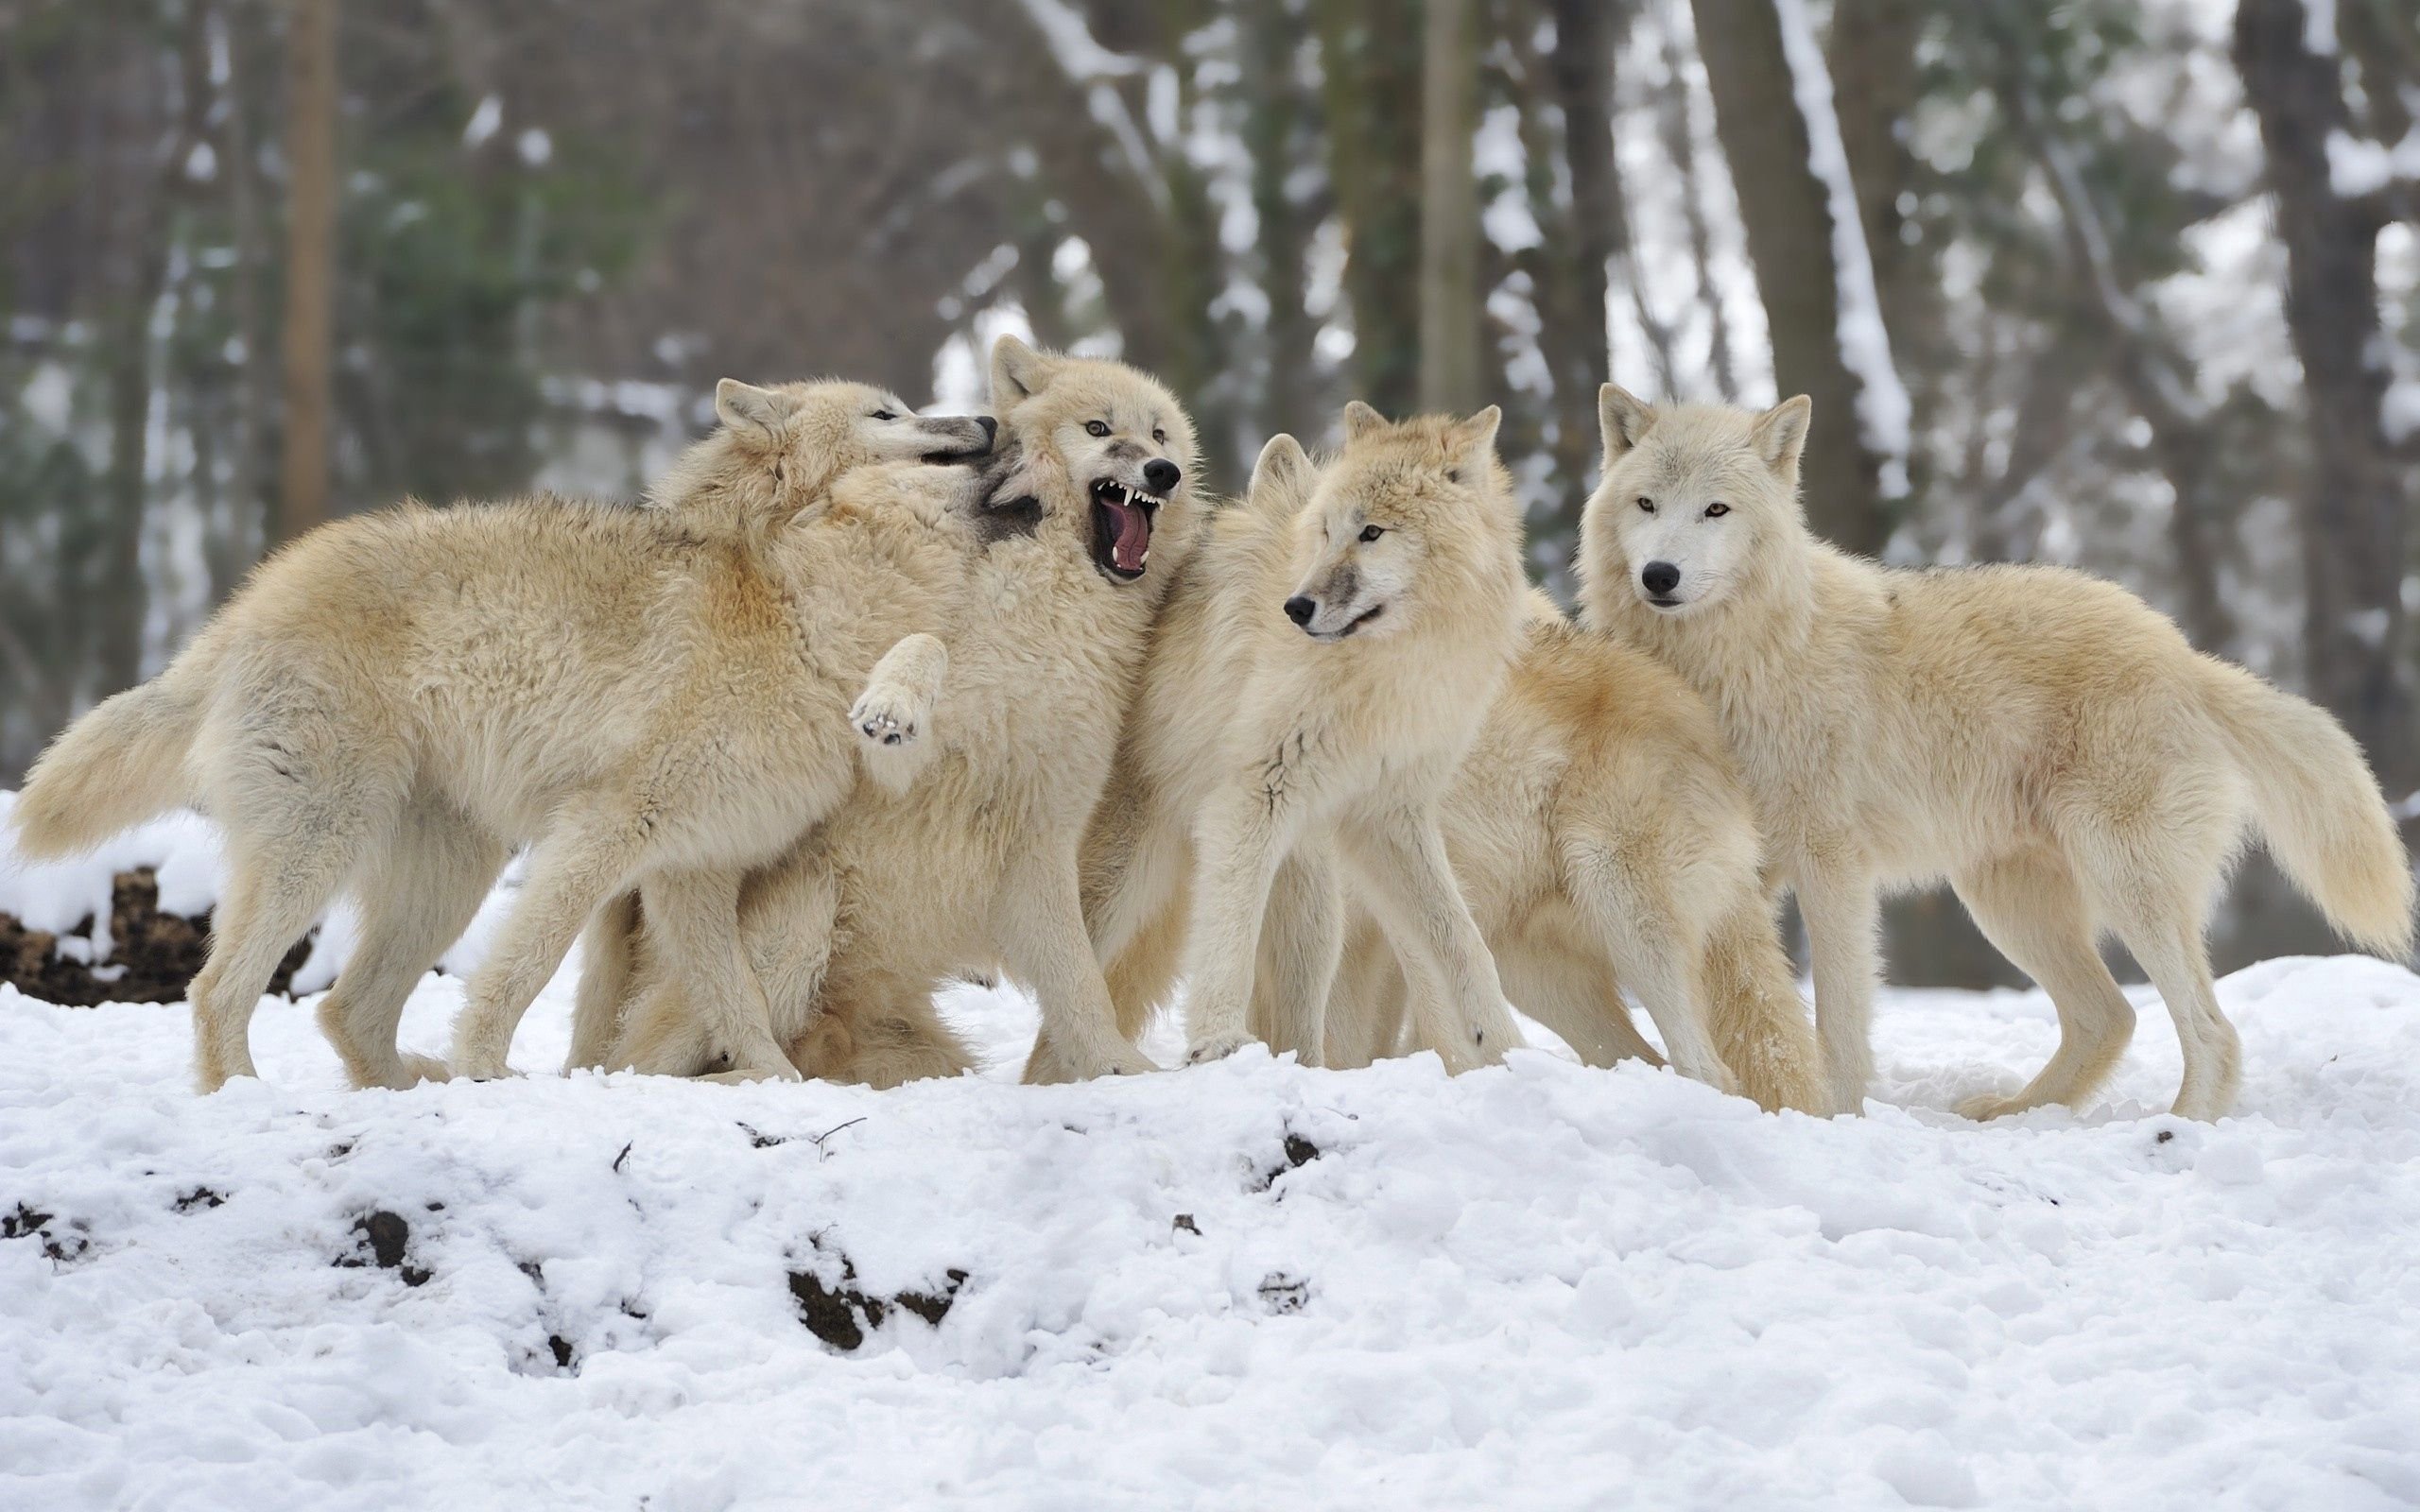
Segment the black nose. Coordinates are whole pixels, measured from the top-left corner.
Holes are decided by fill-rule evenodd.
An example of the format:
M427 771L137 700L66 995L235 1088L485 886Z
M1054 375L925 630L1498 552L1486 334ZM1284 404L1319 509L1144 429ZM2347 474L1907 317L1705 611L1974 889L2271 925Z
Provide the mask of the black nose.
M1649 593L1658 595L1668 595L1676 588L1681 576L1680 570L1672 564L1661 561L1654 561L1647 564L1641 571L1641 583Z
M980 427L984 435L987 446L995 441L998 425L996 419L988 417L977 417L977 422Z
M1145 466L1143 472L1146 483L1151 491L1164 495L1176 487L1182 477L1182 472L1176 464L1165 459L1153 459Z
M1313 600L1305 596L1297 595L1288 599L1284 606L1285 611L1290 620L1298 626L1305 626L1316 611L1317 606Z

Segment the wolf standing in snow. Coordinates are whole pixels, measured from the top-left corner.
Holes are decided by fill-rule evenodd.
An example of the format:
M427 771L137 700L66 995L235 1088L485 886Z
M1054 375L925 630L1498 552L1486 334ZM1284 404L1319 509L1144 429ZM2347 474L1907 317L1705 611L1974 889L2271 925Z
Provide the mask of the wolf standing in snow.
M514 1025L598 903L624 887L651 887L657 920L737 1036L763 1016L736 940L735 874L820 819L856 786L858 746L847 713L885 648L946 620L976 541L956 510L983 487L974 472L885 459L989 451L989 421L920 420L881 390L842 383L760 389L727 383L717 396L723 425L676 464L652 508L597 507L544 498L435 511L414 505L323 525L268 561L159 678L105 702L63 733L34 767L14 813L22 849L34 857L73 852L173 804L194 802L226 830L230 874L205 966L194 982L197 1081L205 1092L254 1071L247 1036L253 1010L279 960L340 890L357 899L362 936L319 1014L355 1085L405 1086L447 1068L397 1051L393 1035L407 991L471 919L515 841L535 841L528 876L457 1022L455 1073L500 1076ZM756 538L699 527L684 501L740 521L811 517Z
M1634 988L1657 1024L1676 1069L1720 1087L1731 1084L1770 1110L1832 1111L1809 1027L1763 884L1754 811L1712 711L1675 674L1637 648L1571 624L1535 592L1513 668L1440 812L1448 855L1513 1003L1556 1031L1591 1065L1653 1054L1634 1031L1619 988ZM1324 1064L1357 1066L1398 1046L1408 983L1372 919L1354 920L1324 1024Z
M1795 889L1811 940L1819 1038L1841 1106L1858 1106L1870 1076L1879 889L1947 878L1985 936L2051 995L2063 1028L2058 1052L2022 1091L1969 1098L1961 1110L1979 1119L2089 1096L2124 1051L2135 1017L2095 948L2113 930L2152 977L2175 1021L2184 1056L2178 1115L2213 1120L2231 1109L2239 1080L2238 1039L2218 1006L2203 933L2210 897L2253 823L2290 877L2350 939L2398 958L2411 950L2413 887L2409 860L2360 748L2329 714L2237 667L2194 651L2170 622L2120 588L2061 568L2004 566L1915 572L1884 569L1811 538L1797 501L1798 468L1811 406L1803 395L1761 414L1714 407L1652 408L1610 384L1600 393L1605 476L1583 514L1581 567L1586 617L1660 656L1715 705L1754 797L1774 880Z
M992 403L1015 470L973 513L983 544L971 570L966 613L948 647L947 738L939 740L911 798L868 783L824 825L751 878L741 896L742 935L772 1003L774 1032L803 1069L881 1084L965 1069L971 1059L931 1009L931 992L952 974L1003 968L1039 999L1052 1080L1153 1069L1118 1032L1077 891L1077 848L1111 774L1120 726L1167 585L1182 567L1195 530L1195 433L1182 406L1157 381L1119 363L1055 355L1003 336L992 354ZM698 1032L687 984L663 969L647 938L609 914L592 938L578 1010L573 1061L684 1074L713 1068L715 1047Z
M1086 839L1087 918L1121 982L1136 979L1129 951L1167 957L1190 883L1190 926L1184 930L1189 1059L1224 1056L1250 1039L1257 960L1270 943L1292 980L1275 997L1294 1048L1313 1048L1341 933L1335 907L1315 908L1328 852L1341 858L1426 987L1416 1005L1442 1011L1422 1028L1456 1068L1495 1060L1520 1042L1485 945L1454 882L1438 827L1437 805L1506 675L1523 603L1519 510L1493 447L1499 412L1390 423L1357 401L1345 409L1342 456L1317 470L1291 437L1275 437L1261 453L1246 505L1217 516L1161 625L1118 779ZM1263 919L1303 937L1264 939Z

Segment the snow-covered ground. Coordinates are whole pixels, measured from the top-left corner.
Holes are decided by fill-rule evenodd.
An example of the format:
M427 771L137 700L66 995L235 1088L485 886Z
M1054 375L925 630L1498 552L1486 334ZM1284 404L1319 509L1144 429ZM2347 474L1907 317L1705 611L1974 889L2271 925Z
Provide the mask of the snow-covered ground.
M1426 1057L1349 1074L1307 1070L1254 1053L1208 1068L1067 1088L1020 1088L1009 1073L890 1091L549 1074L568 1037L568 973L529 1015L510 1083L349 1092L303 1003L265 1002L253 1031L265 1077L202 1100L188 1089L188 1014L164 1006L56 1007L0 992L0 1507L927 1508L2177 1507L2382 1508L2420 1503L2420 978L2352 957L2269 962L2221 988L2247 1045L2241 1115L2213 1127L2162 1115L2179 1074L2173 1038L2153 1000L2114 1091L2092 1108L1976 1127L1944 1111L1958 1095L2037 1066L2056 1034L2039 995L1893 992L1879 1013L1880 1098L1862 1121L1772 1117L1663 1072L1586 1070L1545 1049L1455 1080ZM946 1005L1004 1069L1032 1032L1022 996L961 988ZM430 976L406 1019L406 1044L439 1048L460 985Z

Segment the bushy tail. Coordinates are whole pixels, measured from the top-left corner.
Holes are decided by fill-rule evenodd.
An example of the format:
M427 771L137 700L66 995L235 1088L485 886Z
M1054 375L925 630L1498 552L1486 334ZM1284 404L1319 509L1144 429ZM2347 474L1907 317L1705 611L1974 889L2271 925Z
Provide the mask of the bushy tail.
M1740 1091L1769 1111L1789 1108L1823 1115L1857 1109L1834 1109L1822 1069L1816 1041L1769 906L1760 899L1735 906L1710 932L1701 978L1715 1048L1738 1079Z
M87 850L115 834L192 799L183 764L198 730L216 660L211 644L198 642L156 679L102 701L56 738L30 769L11 815L16 849L32 860L55 859Z
M2220 665L2207 700L2250 782L2257 821L2269 850L2293 883L2347 939L2375 954L2398 961L2409 957L2413 944L2414 881L2410 857L2359 745L2329 713L2235 667Z

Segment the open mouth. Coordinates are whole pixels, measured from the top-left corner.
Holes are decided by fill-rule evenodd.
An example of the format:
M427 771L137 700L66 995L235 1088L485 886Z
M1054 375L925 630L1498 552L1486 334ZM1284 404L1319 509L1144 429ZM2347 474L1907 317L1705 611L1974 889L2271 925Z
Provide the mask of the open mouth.
M1377 618L1387 607L1384 603L1373 607L1338 629L1326 632L1309 631L1313 639L1324 643L1332 644L1351 636L1363 627Z
M1153 518L1166 500L1135 490L1109 478L1098 479L1089 489L1093 516L1096 566L1115 580L1129 583L1143 576L1147 568Z

